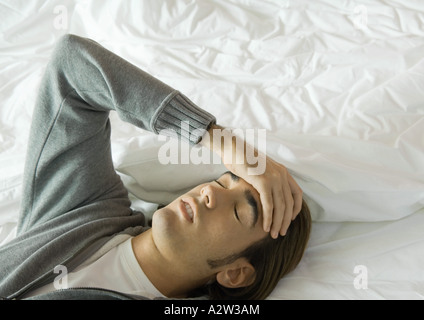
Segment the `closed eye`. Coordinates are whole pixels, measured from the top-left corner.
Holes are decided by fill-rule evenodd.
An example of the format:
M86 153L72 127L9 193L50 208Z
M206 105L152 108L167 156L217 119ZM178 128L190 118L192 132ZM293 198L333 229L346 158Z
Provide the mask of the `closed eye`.
M227 189L226 186L225 188L223 184L222 186L222 182L221 184L218 180L214 180L214 182L215 182L220 186L225 189Z
M234 209L234 214L237 220L241 223L241 221L238 214L237 209L235 204ZM220 186L225 189L227 189L224 185L217 180L214 180L214 182L215 182Z
M241 222L237 212L237 209L235 205L234 207L234 212L236 219L240 222Z

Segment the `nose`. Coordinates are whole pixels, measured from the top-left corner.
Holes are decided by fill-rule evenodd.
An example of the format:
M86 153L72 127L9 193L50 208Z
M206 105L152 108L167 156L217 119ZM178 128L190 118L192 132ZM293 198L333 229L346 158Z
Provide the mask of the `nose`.
M216 190L213 186L209 185L205 186L200 190L200 192L201 198L205 204L207 208L211 209L215 208L216 204Z

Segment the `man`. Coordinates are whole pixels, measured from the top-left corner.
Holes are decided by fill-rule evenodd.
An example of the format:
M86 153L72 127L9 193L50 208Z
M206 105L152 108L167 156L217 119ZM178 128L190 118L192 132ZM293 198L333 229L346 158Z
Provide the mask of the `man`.
M109 112L114 109L123 120L156 133L164 129L174 130L183 139L192 144L201 143L221 155L240 152L231 145L218 148L214 141L202 138L199 130L221 130L213 116L196 106L181 94L90 40L70 35L61 38L46 70L34 112L24 177L23 196L17 237L0 249L0 296L9 299L31 298L54 299L88 298L107 299L170 297L189 297L200 288L222 288L238 291L263 281L258 266L250 256L259 252L257 245L268 241L274 248L280 233L298 244L285 246L292 251L283 273L291 270L298 262L305 248L309 231L308 216L303 217L304 224L290 238L288 228L302 207L302 192L284 167L267 158L265 174L258 176L249 176L246 164L226 164L232 172L225 174L215 181L198 186L154 214L151 228L146 227L144 215L133 211L126 190L114 169L111 156ZM66 287L74 289L58 290L58 272L64 272ZM186 120L190 125L188 133L179 125ZM257 297L249 293L238 297L253 298ZM263 296L269 293L269 284Z

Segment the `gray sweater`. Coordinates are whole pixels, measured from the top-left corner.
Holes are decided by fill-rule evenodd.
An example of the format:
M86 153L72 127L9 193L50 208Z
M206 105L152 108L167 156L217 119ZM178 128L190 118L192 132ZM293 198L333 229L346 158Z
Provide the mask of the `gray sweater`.
M53 281L59 275L53 271L55 266L62 265L70 272L114 236L121 233L136 235L146 230L144 215L131 209L127 191L114 169L111 156L109 111L115 110L122 120L156 133L163 129L170 129L193 145L201 139L198 128L206 130L216 120L212 115L199 108L183 95L109 51L93 41L72 35L66 35L58 42L41 84L33 115L23 183L23 192L17 237L0 248L0 298L19 299L27 292ZM144 298L130 296L106 290L84 288L56 291L34 298L53 299L111 299ZM190 122L189 132L181 131L181 120Z

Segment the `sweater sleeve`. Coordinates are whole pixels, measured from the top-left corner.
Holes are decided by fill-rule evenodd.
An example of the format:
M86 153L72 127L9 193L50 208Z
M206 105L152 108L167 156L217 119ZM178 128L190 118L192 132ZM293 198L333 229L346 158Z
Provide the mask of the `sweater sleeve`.
M155 133L175 131L180 138L192 144L200 142L202 130L207 130L216 120L214 116L197 106L185 96L144 71L106 49L92 40L72 35L65 35L57 44L52 61L60 64L60 68L67 79L64 90L74 91L95 110L102 109L115 110L122 120ZM65 97L67 92L63 92Z
M127 192L115 171L111 154L110 135L111 129L109 117L110 111L116 111L122 120L155 133L163 132L194 144L200 140L203 132L216 120L213 116L201 109L180 93L91 40L72 35L62 37L56 46L41 82L33 114L24 174L23 193L18 231L22 232L36 225L53 219L65 213L96 202L118 198L124 213L129 206Z

